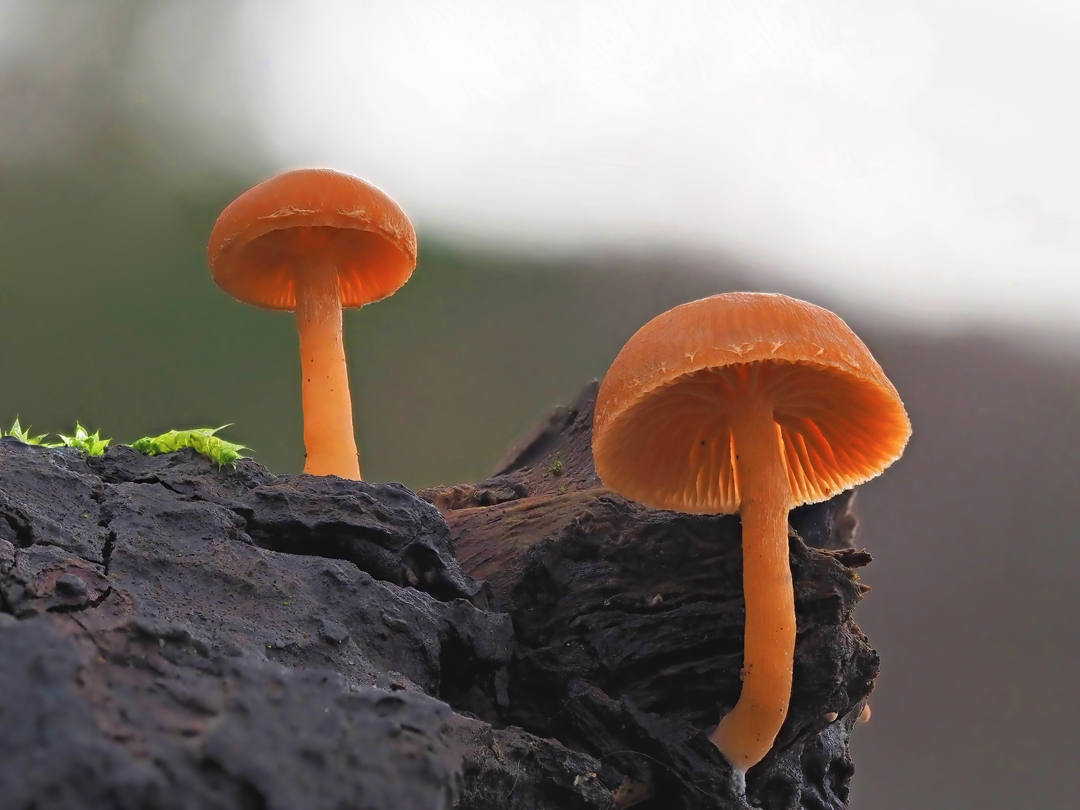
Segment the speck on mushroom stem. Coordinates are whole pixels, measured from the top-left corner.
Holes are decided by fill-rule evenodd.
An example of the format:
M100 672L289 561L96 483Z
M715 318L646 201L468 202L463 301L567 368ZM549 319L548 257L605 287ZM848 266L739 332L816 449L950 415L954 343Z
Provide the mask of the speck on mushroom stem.
M744 771L761 760L769 750L786 717L790 698L796 629L792 580L789 563L788 512L792 499L772 402L755 390L758 370L741 367L737 373L740 388L747 386L740 407L733 407L729 416L734 448L739 457L735 472L741 502L739 510L742 526L743 572L745 607L744 676L739 701L714 730L711 739L734 766Z
M352 420L352 411L342 333L342 311L337 268L331 263L323 262L296 273L297 297L296 315L302 365L306 372L302 377L302 395L304 419L304 438L307 454L304 472L315 475L334 475L360 481L361 476Z

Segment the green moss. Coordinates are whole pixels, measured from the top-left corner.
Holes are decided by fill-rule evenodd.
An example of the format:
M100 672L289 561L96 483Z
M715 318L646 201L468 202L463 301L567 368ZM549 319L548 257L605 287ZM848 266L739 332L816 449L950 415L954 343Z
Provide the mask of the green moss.
M91 434L77 422L74 435L57 434L59 442L50 443L43 441L49 434L42 434L34 437L29 434L29 428L23 430L17 417L7 435L16 438L28 444L51 448L70 447L77 449L90 455L102 455L106 446L110 443L111 439L102 439L99 430ZM0 437L6 435L0 429Z
M16 417L11 429L6 435L0 427L0 438L3 438L5 435L13 437L27 444L34 445L42 445L42 440L46 438L48 434L42 434L35 437L29 435L29 426L25 429L22 428L18 417Z
M229 442L214 435L228 425L214 429L205 428L179 431L173 430L155 437L145 437L134 442L132 446L135 450L151 455L174 452L183 448L191 448L221 465L232 464L243 457L240 451L249 449L242 445Z
M68 436L61 434L57 434L61 441L59 443L42 445L49 447L72 447L93 456L103 455L105 447L109 445L111 439L101 439L100 434L100 429L91 434L76 421L76 429L73 436Z
M173 452L185 448L191 448L222 465L231 464L242 458L241 451L249 448L227 441L214 435L228 425L214 429L205 428L179 431L173 430L158 436L141 438L130 445L136 450L151 455ZM111 440L101 438L99 430L91 434L78 422L73 436L58 434L59 442L50 443L43 441L49 434L30 436L29 428L23 429L17 417L10 431L6 433L0 428L0 437L11 436L27 444L51 448L72 447L93 456L101 456Z

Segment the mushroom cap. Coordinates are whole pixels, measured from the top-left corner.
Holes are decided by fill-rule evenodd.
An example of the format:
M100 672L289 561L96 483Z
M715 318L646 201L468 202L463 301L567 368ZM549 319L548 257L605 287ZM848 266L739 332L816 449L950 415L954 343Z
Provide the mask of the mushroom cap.
M657 508L709 514L738 512L740 497L727 412L736 405L737 368L756 363L755 380L773 404L792 500L788 507L821 501L876 476L901 455L912 429L900 397L864 344L836 314L811 304L777 294L727 293L677 306L646 323L623 347L601 383L594 416L593 447L596 469L605 485L632 499Z
M385 193L356 177L325 169L302 169L281 174L255 186L233 201L219 216L209 239L207 258L216 284L239 301L270 309L294 310L297 304L296 271L317 262L332 262L337 266L342 307L359 307L394 294L409 278L416 264L417 246L414 228L400 207Z

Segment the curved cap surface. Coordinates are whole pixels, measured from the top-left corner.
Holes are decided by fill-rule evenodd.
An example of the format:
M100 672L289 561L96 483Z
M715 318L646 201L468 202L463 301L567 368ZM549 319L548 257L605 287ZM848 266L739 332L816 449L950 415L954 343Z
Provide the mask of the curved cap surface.
M597 472L606 486L650 506L699 513L733 513L739 509L738 464L728 417L750 386L771 404L794 505L820 501L876 476L901 455L912 429L899 395L865 345L838 316L822 308L786 296L755 293L728 293L684 304L667 311L643 326L623 347L601 384L594 417L593 448Z
M271 309L292 310L296 308L296 271L313 263L331 262L337 266L342 307L359 307L391 295L407 281L416 265L417 244L413 226L400 208L387 194L358 178L330 170L306 169L280 174L248 190L227 207L219 217L209 239L207 258L216 284L240 301Z

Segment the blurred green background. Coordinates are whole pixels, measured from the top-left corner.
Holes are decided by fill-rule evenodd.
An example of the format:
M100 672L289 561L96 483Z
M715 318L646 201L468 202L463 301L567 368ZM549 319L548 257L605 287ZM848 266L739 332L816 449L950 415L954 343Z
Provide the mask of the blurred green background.
M122 442L169 429L232 423L227 435L253 448L255 458L278 473L299 472L303 465L297 336L293 316L239 304L214 286L204 261L205 242L220 210L257 178L235 178L199 193L181 192L120 151L100 153L90 171L5 171L0 191L0 340L6 349L0 358L0 419L10 422L17 415L36 430L70 431L74 419ZM588 255L560 260L487 253L420 236L420 262L411 280L393 298L345 314L345 331L358 436L366 478L418 486L483 477L509 445L550 407L570 399L584 381L600 376L633 330L658 312L688 299L733 288L735 281L712 264L644 255Z
M1073 620L1080 612L1080 523L1075 515L1080 476L1080 348L1076 331L1029 326L1024 332L994 323L934 331L892 319L850 297L833 300L810 274L778 274L765 263L718 254L608 247L558 253L482 244L462 234L421 231L419 265L411 281L390 299L346 314L345 328L357 432L366 479L419 486L482 479L512 443L553 405L568 402L584 382L601 376L623 343L646 319L678 303L733 288L785 292L836 310L862 335L906 400L916 432L903 459L859 493L860 540L876 557L863 578L874 587L857 616L884 661L870 724L854 734L855 810L1080 807L1080 772L1076 768L1080 657ZM1 14L0 83L0 425L19 417L37 431L70 432L76 420L122 442L169 429L234 423L223 435L253 447L255 458L277 473L299 472L303 460L297 340L292 316L240 305L214 287L203 256L215 217L238 193L280 169L223 116L222 130L244 160L222 160L182 129L142 115L125 85L133 37L147 4L131 1L92 4L41 3L34 30L13 41Z

